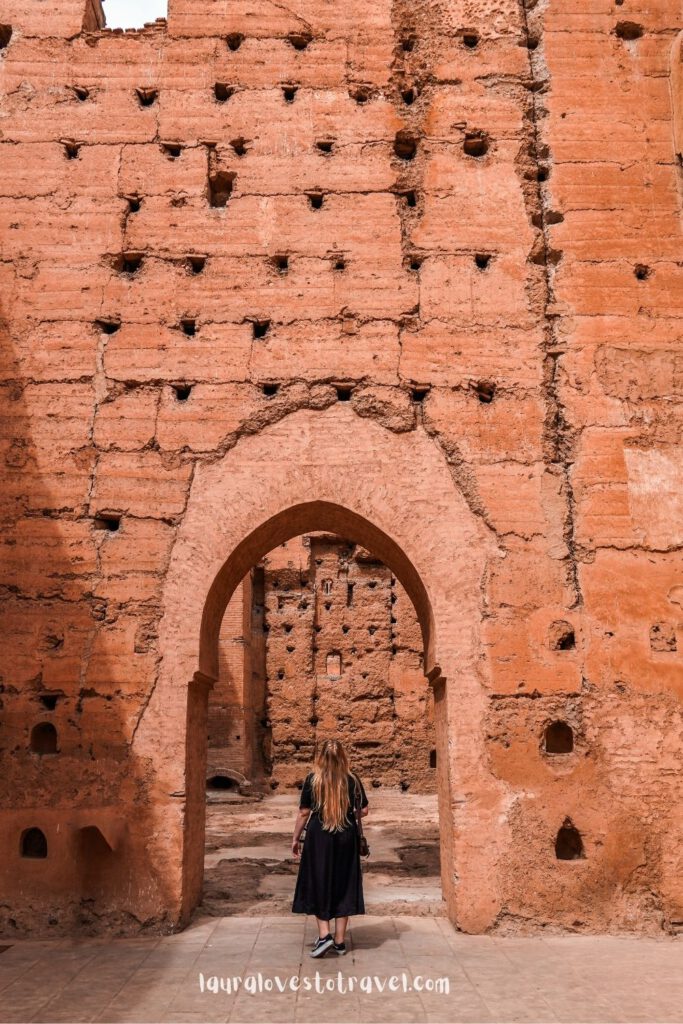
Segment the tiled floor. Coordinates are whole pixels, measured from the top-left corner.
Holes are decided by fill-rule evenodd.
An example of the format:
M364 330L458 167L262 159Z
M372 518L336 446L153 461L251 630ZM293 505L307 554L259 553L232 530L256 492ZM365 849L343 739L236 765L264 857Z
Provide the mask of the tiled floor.
M330 954L317 962L307 955L314 935L311 921L296 917L202 919L182 934L166 937L87 941L18 942L0 954L0 1022L326 1022L503 1022L507 1021L622 1022L683 1022L683 940L592 937L499 938L462 936L442 918L368 917L355 919L346 958ZM440 978L448 978L448 994L429 989ZM226 980L239 977L245 987L228 993ZM224 990L213 991L221 978Z

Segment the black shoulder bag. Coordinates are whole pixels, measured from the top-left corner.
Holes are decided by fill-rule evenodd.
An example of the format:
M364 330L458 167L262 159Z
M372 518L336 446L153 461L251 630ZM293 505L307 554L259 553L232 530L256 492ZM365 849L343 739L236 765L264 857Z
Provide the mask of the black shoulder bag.
M362 799L360 786L357 778L354 775L354 798L355 814L359 835L359 849L361 857L367 857L371 854L367 839L364 834L362 820Z

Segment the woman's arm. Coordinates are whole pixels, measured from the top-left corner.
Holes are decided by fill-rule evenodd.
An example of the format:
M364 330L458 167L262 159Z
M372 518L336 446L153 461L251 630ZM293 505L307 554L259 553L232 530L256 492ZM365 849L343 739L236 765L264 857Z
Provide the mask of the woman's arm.
M302 832L307 822L311 812L309 808L301 808L298 811L295 823L291 849L294 856L298 857L300 853L299 840Z

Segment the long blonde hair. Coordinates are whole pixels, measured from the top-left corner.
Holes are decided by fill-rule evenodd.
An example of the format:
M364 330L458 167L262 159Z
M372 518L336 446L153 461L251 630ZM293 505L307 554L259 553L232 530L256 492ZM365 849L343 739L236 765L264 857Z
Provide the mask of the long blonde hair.
M346 818L350 805L348 788L349 764L347 755L340 740L325 740L318 756L312 779L312 787L315 809L319 813L324 830L333 832L343 830L347 823Z

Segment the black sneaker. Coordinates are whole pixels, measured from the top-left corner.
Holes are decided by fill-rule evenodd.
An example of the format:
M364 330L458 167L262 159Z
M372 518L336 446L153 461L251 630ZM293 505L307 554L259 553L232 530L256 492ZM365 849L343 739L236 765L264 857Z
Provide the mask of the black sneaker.
M337 954L341 956L345 955L347 951L346 946L344 942L338 943L334 942L334 950Z
M311 957L316 958L325 954L334 944L334 939L330 933L326 937L318 939L313 948L310 954Z

